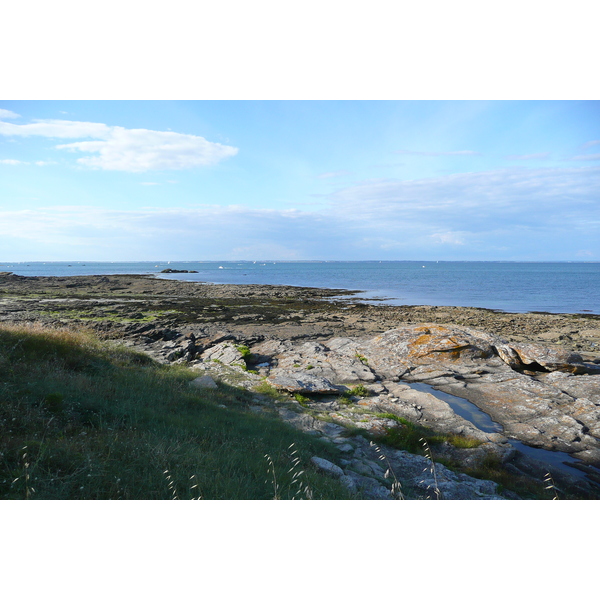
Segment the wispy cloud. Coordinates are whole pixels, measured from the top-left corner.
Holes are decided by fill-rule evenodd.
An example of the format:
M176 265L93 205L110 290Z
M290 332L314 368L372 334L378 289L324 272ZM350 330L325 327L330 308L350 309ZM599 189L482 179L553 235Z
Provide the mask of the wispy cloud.
M13 136L41 136L55 138L110 138L111 127L100 123L60 120L34 120L33 122L22 125L4 122L0 121L0 135Z
M32 163L15 159L0 159L0 164L17 165L28 165L33 164L37 166L46 166L56 164L54 161L36 161Z
M345 229L349 236L357 236L369 230L376 232L382 243L386 240L407 252L413 253L419 249L424 253L431 253L431 242L483 252L495 237L498 247L521 247L527 244L527 235L533 241L538 234L542 237L536 241L540 248L553 246L552 239L568 235L574 239L587 236L596 240L593 246L600 246L600 212L597 199L600 188L600 167L565 169L533 169L517 168L475 173L456 174L440 177L409 181L393 179L365 182L339 190L330 195L332 210L343 216ZM516 231L520 231L521 239L515 239Z
M591 141L587 142L581 146L584 149L600 144L600 140L593 140Z
M543 153L538 153L522 155L512 155L506 156L506 159L513 160L526 160L547 159L551 156L549 152L545 152Z
M26 162L14 159L0 159L0 164L13 165L29 164Z
M468 156L481 156L483 155L479 152L469 150L453 151L440 152L432 151L417 151L401 150L397 150L392 153L399 154L407 155L430 156L434 157L443 156L459 156L463 155Z
M42 136L52 138L91 138L93 141L81 141L56 145L57 149L85 153L91 155L76 159L78 164L96 169L135 172L143 172L151 170L179 170L213 165L226 158L236 156L238 148L208 141L201 136L165 131L156 131L144 129L130 129L98 123L61 120L37 120L30 123L20 125L0 121L0 135L11 136Z
M597 200L600 189L600 166L571 168L516 168L408 181L393 179L370 180L346 187L326 196L328 204L315 209L255 209L244 206L222 206L204 205L191 208L143 208L135 210L112 210L95 207L48 207L31 210L0 211L0 254L8 257L20 255L26 260L43 259L48 260L142 260L168 253L169 258L186 260L196 257L206 260L251 258L296 259L484 259L521 259L560 260L584 251L600 256L600 210Z
M570 160L577 161L599 160L600 160L600 154L589 154L587 155L580 155L572 157Z
M13 119L18 118L21 116L12 111L5 109L0 108L0 119Z
M47 260L71 259L76 255L88 260L139 260L160 255L184 259L195 255L207 259L236 259L252 257L315 258L326 256L331 241L344 248L345 232L330 231L330 221L326 215L290 210L261 210L238 206L206 206L195 208L119 210L111 210L94 207L61 206L29 210L0 211L0 252L4 257L18 251L30 261L32 249Z
M447 231L445 232L440 232L432 234L429 237L435 242L439 244L465 245L464 234L460 232Z
M255 209L244 206L201 206L190 208L116 210L88 207L50 207L27 211L0 211L0 252L7 257L21 246L24 257L34 246L45 259L142 260L166 248L170 257L184 259L197 256L203 259L277 258L298 259L370 259L511 258L562 259L566 247L573 255L584 250L600 255L600 214L597 199L600 188L600 167L564 169L531 169L517 168L408 181L390 179L363 182L329 194L327 208L297 210Z
M346 212L354 210L358 218L389 212L401 218L407 214L414 214L429 210L453 212L456 219L463 219L467 216L456 211L477 208L479 212L504 210L508 208L528 211L541 202L581 201L593 203L600 187L600 167L548 168L530 168L516 167L482 172L462 173L416 180L382 179L365 181L335 192L329 196L338 207L344 207Z

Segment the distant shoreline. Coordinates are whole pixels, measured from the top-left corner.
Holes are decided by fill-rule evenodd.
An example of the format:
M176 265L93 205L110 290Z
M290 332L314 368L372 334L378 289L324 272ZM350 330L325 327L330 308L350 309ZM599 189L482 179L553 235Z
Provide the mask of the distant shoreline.
M426 322L463 325L499 335L510 341L530 342L558 347L585 355L590 360L600 359L600 316L593 314L564 314L533 312L523 313L498 311L493 309L449 306L411 305L398 306L365 301L350 290L259 284L210 284L155 277L151 274L70 276L66 277L28 277L0 274L0 320L9 321L37 320L47 323L84 325L118 337L136 329L134 325L152 322L158 327L193 327L205 329L208 334L226 331L243 336L262 336L280 339L304 338L317 340L343 335L351 336L374 335L402 325Z
M249 261L167 262L58 263L0 263L0 271L11 271L21 276L148 275L177 281L184 280L217 284L268 285L353 291L361 301L398 306L439 306L476 307L512 313L534 312L556 314L600 314L600 263L562 263L483 261L300 261L259 262ZM188 272L162 274L165 269Z
M344 297L351 296L358 302L381 307L386 306L407 309L411 307L430 307L436 309L489 311L497 314L514 315L524 314L566 316L596 317L600 319L600 314L585 309L578 312L557 312L537 310L509 310L471 305L454 305L428 304L391 302L399 299L393 297L383 296L374 291L346 288L334 288L326 286L307 286L290 284L260 283L226 283L211 281L187 279L186 275L196 271L184 271L168 273L118 273L91 275L55 275L51 276L39 275L23 275L8 271L0 271L0 277L10 275L22 278L34 278L41 279L52 278L56 279L94 277L127 277L136 278L141 277L165 281L186 283L203 286L233 286L242 289L248 287L270 289L319 290L318 296L334 300L338 297ZM369 261L355 261L359 262L371 262ZM401 261L387 261L391 262L403 262Z

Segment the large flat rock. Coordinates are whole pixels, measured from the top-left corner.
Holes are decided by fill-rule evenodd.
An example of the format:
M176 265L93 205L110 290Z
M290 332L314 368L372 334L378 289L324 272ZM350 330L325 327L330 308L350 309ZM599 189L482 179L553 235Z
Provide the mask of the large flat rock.
M326 379L321 377L302 372L294 373L283 372L268 376L267 380L274 388L294 393L326 394L331 393L340 393L341 389L340 386L336 386Z
M370 382L424 381L438 389L470 401L503 427L506 435L534 446L576 454L594 465L600 446L600 377L596 375L579 375L587 371L580 355L571 352L524 343L510 343L498 336L466 327L446 326L425 323L398 328L370 338L334 338L326 342L263 344L262 350L271 352L271 373L269 379L275 386L289 391L331 393L337 386L359 382ZM460 420L449 405L436 398L400 392L391 412L444 431L458 430ZM366 399L371 405L378 400Z

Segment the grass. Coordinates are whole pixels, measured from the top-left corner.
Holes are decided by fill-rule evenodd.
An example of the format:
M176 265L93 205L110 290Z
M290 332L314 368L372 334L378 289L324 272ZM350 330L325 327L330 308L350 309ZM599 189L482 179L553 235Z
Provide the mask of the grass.
M311 402L312 402L311 399L299 393L294 393L294 398L301 406L306 407L310 406Z
M381 413L377 415L379 418L391 419L397 422L399 426L387 428L384 434L377 436L377 442L413 453L418 454L423 454L423 449L422 440L426 440L430 445L441 442L440 436L429 429L411 422L405 419L391 413Z
M433 469L435 469L435 461L457 472L464 473L475 478L494 481L499 484L500 490L504 489L512 491L524 499L549 499L553 497L544 487L542 483L524 476L519 476L509 472L503 464L498 456L494 454L488 454L477 468L465 468L454 462L437 454L435 447L444 442L448 442L458 448L476 448L483 442L468 437L454 434L442 434L425 427L418 425L391 413L379 413L378 417L396 420L399 426L387 428L384 435L375 436L376 442L416 454L420 454L428 458ZM441 497L439 489L433 490L437 498ZM553 494L556 498L556 490L552 487Z
M349 405L353 404L353 397L366 397L369 395L369 391L364 385L360 384L350 389L345 391L341 396L338 401L343 404Z
M356 358L365 365L368 365L368 359L363 355L358 352L356 352L355 355Z
M457 448L475 448L481 445L481 441L465 436L454 434L442 434L416 424L390 413L378 413L378 417L396 420L400 427L387 428L385 434L373 437L377 442L416 454L427 456L434 470L434 461L443 465L456 472L465 474L478 479L494 481L499 484L499 490L510 490L523 499L559 499L556 486L549 473L543 482L533 478L511 472L502 462L499 456L493 453L488 453L477 467L467 468L458 463L439 454L435 447L444 442L448 442ZM568 499L590 499L587 494L571 493L563 492L563 498ZM439 498L439 489L436 493Z
M435 432L429 428L413 423L392 413L377 413L378 418L394 420L398 426L387 428L385 433L377 438L379 442L400 449L408 451L412 453L423 454L423 440L429 446L434 446L447 442L458 448L475 448L481 445L482 442L476 439L456 434L444 434Z
M283 395L265 380L259 383L253 387L253 391L260 394L264 395L274 400L281 401L285 399Z
M322 475L311 466L310 457L316 455L337 462L336 448L299 431L264 412L253 413L254 393L221 383L216 390L195 389L188 384L197 374L184 365L159 365L145 355L117 345L101 342L91 332L0 325L0 452L0 499L241 499L304 498L343 499L351 497L339 482ZM551 498L557 496L553 481L545 490L537 483L507 471L496 456L488 456L476 470L465 470L436 457L435 446L445 440L458 447L474 447L478 443L462 436L443 436L392 414L382 413L376 416L397 421L377 442L423 455L423 439L431 449L434 460L478 478L493 480L524 498ZM289 400L264 380L253 391L281 401ZM298 402L306 404L309 398L297 397ZM353 389L348 391L356 396L362 390Z
M475 478L489 480L493 481L499 484L499 490L506 489L514 492L523 499L552 499L552 495L545 490L542 482L524 476L516 475L508 471L499 458L493 454L488 454L477 468L463 468L451 461L441 458L435 458L438 462L455 471L462 472Z
M252 358L252 354L248 346L244 345L238 345L234 347L241 353L242 357L245 361L249 360Z
M273 499L273 484L268 480L266 454L270 457L277 480L278 498L297 498L298 484L289 464L303 471L302 484L315 498L344 499L350 496L339 482L320 474L310 465L310 457L316 455L335 460L335 449L269 415L251 411L251 393L221 384L217 390L196 389L188 384L197 375L183 365L159 365L146 356L126 348L102 342L89 332L1 325L0 330L0 429L4 432L0 439L0 499L213 499Z

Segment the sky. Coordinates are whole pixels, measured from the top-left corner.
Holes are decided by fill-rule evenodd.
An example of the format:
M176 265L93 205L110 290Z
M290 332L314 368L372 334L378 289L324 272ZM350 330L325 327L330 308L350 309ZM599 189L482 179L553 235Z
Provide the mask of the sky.
M73 101L0 101L0 258L5 261L120 260L600 260L600 101L463 101L323 100Z

